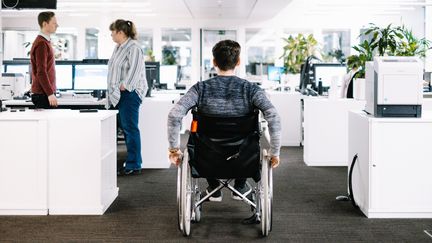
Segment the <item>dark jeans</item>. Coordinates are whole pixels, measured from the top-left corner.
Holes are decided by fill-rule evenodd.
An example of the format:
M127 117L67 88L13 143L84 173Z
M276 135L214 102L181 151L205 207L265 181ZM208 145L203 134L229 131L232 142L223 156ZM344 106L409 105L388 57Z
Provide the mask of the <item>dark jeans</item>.
M241 179L235 179L234 188L237 189L243 188L245 186L247 178L243 178ZM215 179L213 179L207 178L207 183L208 181L209 186L212 190L219 186L220 183Z
M136 170L141 169L142 160L141 153L141 145L140 132L138 127L139 113L139 109L141 102L141 100L138 95L135 91L130 92L128 91L121 91L120 102L119 100L118 107L119 113L121 126L123 130L124 134L125 141L127 149L127 158L125 168L127 170Z
M32 94L31 97L32 102L34 105L36 109L48 109L52 108L49 103L48 96L44 94Z

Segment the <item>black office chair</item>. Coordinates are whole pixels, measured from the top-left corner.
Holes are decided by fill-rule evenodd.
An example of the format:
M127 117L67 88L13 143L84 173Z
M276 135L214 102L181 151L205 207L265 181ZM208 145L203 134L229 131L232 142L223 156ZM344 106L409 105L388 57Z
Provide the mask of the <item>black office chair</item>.
M348 85L346 98L354 98L353 93L353 84L356 77L358 76L359 72L357 71L351 78Z
M182 163L178 166L177 189L178 219L179 228L185 236L189 236L191 231L190 222L199 222L201 218L201 206L213 194L225 187L242 198L244 202L251 206L256 220L261 222L261 231L264 236L268 235L272 227L272 169L265 150L260 148L260 138L263 131L260 124L258 111L244 117L219 117L207 116L194 109L192 125L187 147L184 152ZM252 192L252 200L241 194L229 183L236 178L251 178L257 183ZM198 178L215 178L221 183L218 187L208 194L202 197L198 185Z

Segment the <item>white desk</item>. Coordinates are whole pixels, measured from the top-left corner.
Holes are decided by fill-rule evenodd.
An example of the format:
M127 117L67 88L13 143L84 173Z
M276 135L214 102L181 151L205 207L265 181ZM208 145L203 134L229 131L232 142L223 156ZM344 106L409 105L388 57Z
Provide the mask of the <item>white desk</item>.
M79 113L78 111L60 110L49 120L49 129L48 144L49 152L49 208L49 214L93 214L102 215L118 195L116 167L117 163L116 122L116 111L101 110L96 113Z
M103 214L118 195L116 172L117 153L116 140L116 111L99 111L95 113L82 113L70 110L46 110L40 111L28 110L24 112L0 112L0 149L0 214Z
M309 166L348 166L347 158L348 140L348 111L353 110L363 110L365 106L365 101L350 99L332 99L317 97L304 97L304 162Z
M430 98L423 98L422 103L422 114L423 112L432 111L432 97L428 97Z
M272 103L280 115L282 128L281 141L281 146L300 146L302 141L301 112L301 100L302 94L295 92L265 91L267 92Z
M141 135L142 168L170 168L170 163L168 157L168 146L167 123L168 113L180 97L180 94L157 94L152 97L143 99L139 113L139 127Z
M58 102L59 108L65 109L70 108L99 108L104 109L105 107L106 99L103 99L99 100L96 98L89 98L85 97L87 98L58 98ZM4 101L3 102L4 106L9 107L34 107L33 103L29 100L6 100Z
M367 217L372 218L432 218L432 182L430 174L432 170L430 147L432 135L432 111L425 111L421 118L374 118L363 113L349 112L349 146L347 159L351 162L355 154L359 155L353 171L353 193L356 203Z

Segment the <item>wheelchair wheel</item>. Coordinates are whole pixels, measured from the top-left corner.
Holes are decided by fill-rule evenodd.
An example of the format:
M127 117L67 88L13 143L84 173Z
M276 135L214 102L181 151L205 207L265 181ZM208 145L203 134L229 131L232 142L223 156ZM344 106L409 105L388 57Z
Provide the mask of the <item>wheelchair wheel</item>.
M187 151L185 151L183 161L181 167L182 167L181 172L182 170L181 177L181 194L180 198L181 202L182 229L183 236L190 236L191 227L190 229L192 214L192 180L190 168L188 162L188 156Z
M272 226L272 180L271 182L272 177L272 173L270 163L264 156L262 164L261 179L260 185L261 184L260 206L261 224L261 230L263 236L268 236Z
M196 203L198 203L201 198L201 194L198 187L198 179L194 178L193 180L192 178L193 184L193 206L192 204L193 210L193 221L197 223L200 222L201 216L201 205L197 207L195 207Z
M269 231L272 231L272 227L273 211L272 213L273 205L273 176L272 172L273 170L271 166L271 164L269 161L269 168L268 173L269 177Z
M183 231L183 227L182 212L181 196L182 178L182 165L179 165L177 168L177 204L178 222L178 226L180 231ZM184 158L183 156L183 162L184 160L185 156ZM185 155L186 157L188 156L186 155Z

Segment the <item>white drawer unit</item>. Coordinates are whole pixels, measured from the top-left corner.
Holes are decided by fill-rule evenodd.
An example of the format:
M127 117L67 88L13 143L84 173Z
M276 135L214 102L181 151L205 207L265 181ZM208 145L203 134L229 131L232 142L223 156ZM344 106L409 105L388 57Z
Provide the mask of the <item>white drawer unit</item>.
M430 149L430 143L432 136L432 113L424 112L421 118L375 118L362 113L352 112L349 115L349 139L348 160L351 162L356 154L358 158L352 172L352 188L355 201L365 215L370 218L432 218L432 182L430 175L432 168Z

